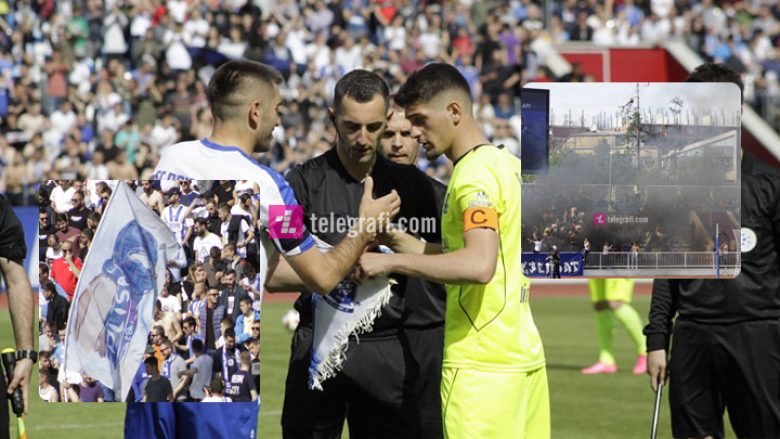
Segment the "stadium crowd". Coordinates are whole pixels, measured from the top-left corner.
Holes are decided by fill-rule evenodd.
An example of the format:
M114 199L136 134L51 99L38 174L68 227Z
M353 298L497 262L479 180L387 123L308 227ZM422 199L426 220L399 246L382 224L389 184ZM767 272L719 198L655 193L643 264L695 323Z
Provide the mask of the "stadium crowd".
M735 203L733 194L699 190L695 187L680 186L674 199L670 202L666 199L668 187L660 186L654 191L615 194L615 200L611 203L607 185L585 185L578 186L566 186L557 190L542 186L529 185L524 188L524 203L534 208L526 209L523 231L524 240L523 247L524 252L548 253L555 245L560 252L589 252L593 250L606 254L611 251L624 252L634 251L633 246L638 246L637 251L650 252L689 251L713 251L712 245L697 237L696 225L688 220L690 211L696 212L701 220L708 236L714 236L715 228L711 223L709 214L727 215L727 211L740 215L740 208ZM610 215L635 218L638 222L608 227L596 223L593 217L585 218L585 212L595 211ZM736 245L731 235L725 234L721 242L730 243L732 250Z
M550 34L553 42L588 41L601 46L635 46L639 44L659 44L672 39L682 40L707 61L724 63L741 74L745 86L744 97L776 130L780 125L780 25L780 6L774 0L649 0L619 0L612 2L577 0L558 1L551 21ZM523 2L526 11L530 9L528 2Z
M532 80L588 80L579 72L557 79L543 66L543 55L534 50L539 39L554 42L589 40L597 44L633 45L642 42L656 43L671 37L681 38L707 58L727 62L746 74L746 101L755 105L767 117L777 113L780 64L778 7L765 0L732 2L710 1L618 1L611 3L589 0L555 2L549 30L544 28L542 8L534 0L434 2L404 0L302 1L285 0L225 1L184 0L42 1L20 0L12 9L6 0L0 4L0 88L0 159L3 165L1 188L16 199L32 199L38 182L50 179L121 179L148 178L157 161L160 149L177 141L206 137L211 121L204 87L216 66L229 59L244 57L268 63L283 72L283 114L271 153L259 159L281 171L329 149L335 135L326 110L338 77L361 66L382 73L394 92L409 74L431 60L454 63L471 85L480 122L491 140L519 150L518 96L521 85ZM419 166L446 182L451 167L442 160L430 163L423 159Z
M263 289L257 272L256 207L259 192L255 183L243 181L198 181L161 182L124 180L136 193L169 226L184 250L168 263L165 284L158 293L152 329L143 363L140 367L128 401L208 401L219 400L248 401L257 399L259 380L260 319ZM73 376L60 372L69 309L75 293L79 276L104 211L119 181L78 181L61 180L47 182L40 187L39 236L41 351L41 396L48 401L114 401L111 390L87 376Z

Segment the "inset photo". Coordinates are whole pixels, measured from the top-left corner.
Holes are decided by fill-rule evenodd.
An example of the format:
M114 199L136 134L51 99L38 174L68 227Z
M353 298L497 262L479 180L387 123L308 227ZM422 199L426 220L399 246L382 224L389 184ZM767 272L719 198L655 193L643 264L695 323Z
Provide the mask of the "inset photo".
M525 274L532 277L645 278L734 278L740 271L741 224L740 220L741 102L739 87L729 83L533 83L523 88L521 112L522 123L521 144L523 164L523 265Z
M260 318L263 288L257 265L262 248L255 237L256 210L250 207L257 197L251 186L233 181L63 180L46 182L40 188L39 244L40 248L40 315L41 397L52 402L244 402L259 401Z

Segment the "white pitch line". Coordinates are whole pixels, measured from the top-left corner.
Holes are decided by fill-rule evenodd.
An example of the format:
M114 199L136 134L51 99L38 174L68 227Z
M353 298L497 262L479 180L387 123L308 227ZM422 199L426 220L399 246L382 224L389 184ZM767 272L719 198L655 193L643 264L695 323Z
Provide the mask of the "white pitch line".
M261 416L278 416L282 414L282 411L280 410L262 410L261 408L260 415Z
M35 431L40 430L50 430L73 429L77 429L101 427L108 427L123 426L125 422L116 422L112 423L92 424L81 423L79 424L67 424L45 425L26 425L26 430L31 430Z

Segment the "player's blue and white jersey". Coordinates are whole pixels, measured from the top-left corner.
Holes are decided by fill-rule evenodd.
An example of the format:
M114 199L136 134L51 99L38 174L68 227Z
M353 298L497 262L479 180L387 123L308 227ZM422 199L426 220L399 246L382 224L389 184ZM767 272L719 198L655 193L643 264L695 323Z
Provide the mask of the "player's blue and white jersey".
M314 240L308 231L304 229L303 233L297 238L283 239L271 239L267 233L269 221L269 205L299 205L293 191L281 174L270 168L262 165L238 147L215 144L207 139L195 141L181 142L161 149L161 157L152 178L156 180L228 180L247 179L257 182L260 189L260 202L258 214L258 225L261 230L262 241L272 242L278 251L287 256L293 256L309 250L314 244ZM261 253L269 252L270 246L260 245ZM261 262L267 261L270 254L260 254ZM266 270L261 270L264 277Z

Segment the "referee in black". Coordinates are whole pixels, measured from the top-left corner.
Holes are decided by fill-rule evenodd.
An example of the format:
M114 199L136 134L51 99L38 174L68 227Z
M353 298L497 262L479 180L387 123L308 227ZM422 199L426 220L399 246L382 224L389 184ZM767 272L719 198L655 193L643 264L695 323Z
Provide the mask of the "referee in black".
M0 269L6 284L10 312L17 351L13 379L7 384L4 372L0 378L0 438L8 438L10 434L9 427L8 396L21 386L25 413L28 408L28 388L33 365L37 358L33 343L34 304L31 286L23 263L27 252L22 225L13 211L9 201L4 195L0 195Z
M649 322L644 331L647 337L648 369L653 390L668 376L670 383L669 395L673 436L677 438L720 438L724 437L723 416L726 408L734 431L741 438L780 438L780 171L744 152L741 165L741 216L743 244L741 259L741 273L733 280L654 280ZM737 74L723 65L705 63L691 73L687 82L733 82L742 89L742 82ZM670 336L672 345L668 368L667 358Z
M301 316L301 321L294 335L286 385L282 422L284 438L340 438L345 418L352 438L442 438L440 391L445 291L442 285L425 282L415 278L397 277L398 284L392 287L393 297L374 324L372 332L361 336L358 343L350 339L343 371L323 384L324 391L308 390L312 329L311 294L303 293L295 305ZM389 97L388 85L377 75L364 70L354 70L340 79L336 86L333 108L329 110L337 135L335 148L289 171L287 178L304 210L304 219L307 229L329 244L335 245L344 237L346 230L320 230L322 225L311 221L313 217L343 222L356 217L363 190L362 180L369 175L373 177L377 196L395 189L403 200L397 221L433 219L435 226L430 230L421 230L420 237L429 242L440 242L440 215L445 187L432 181L417 167L392 163L377 153L379 143L386 125Z

